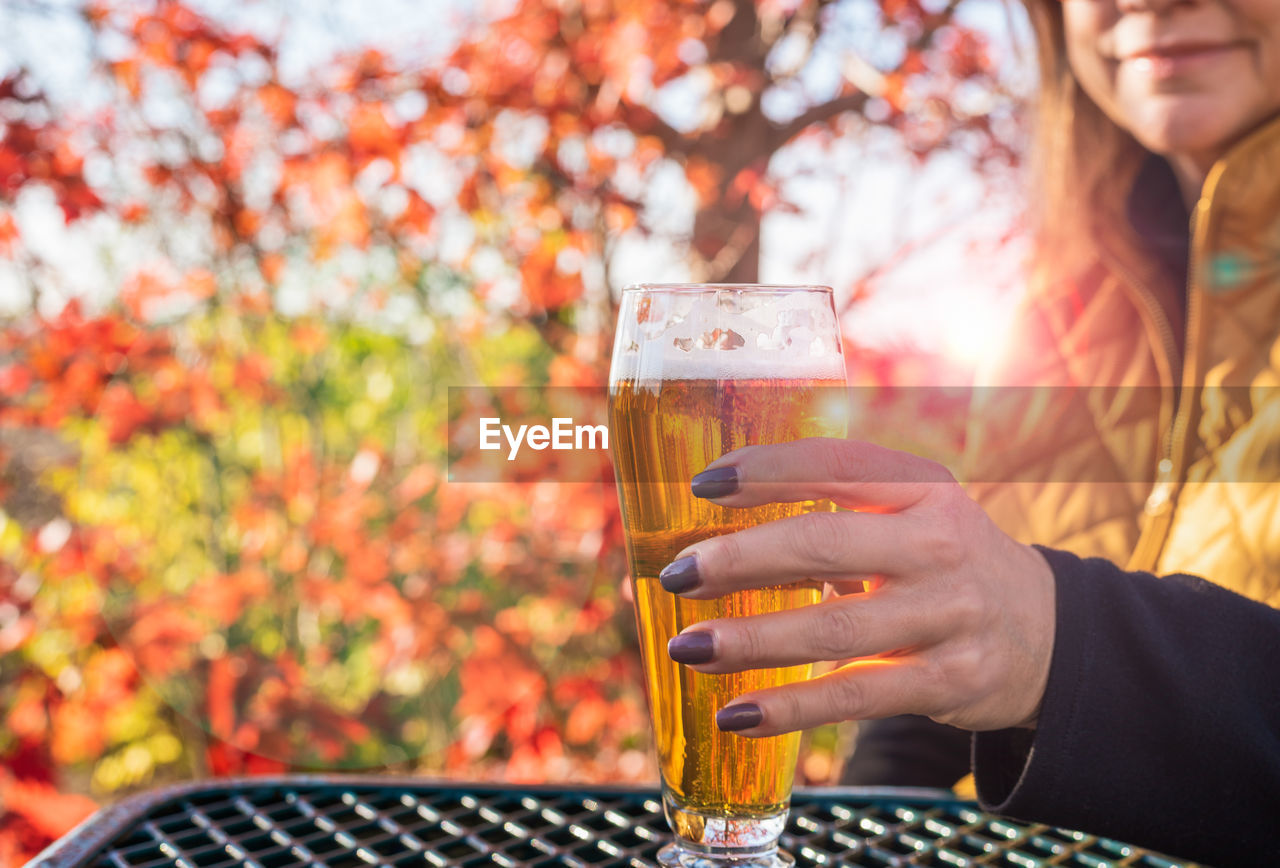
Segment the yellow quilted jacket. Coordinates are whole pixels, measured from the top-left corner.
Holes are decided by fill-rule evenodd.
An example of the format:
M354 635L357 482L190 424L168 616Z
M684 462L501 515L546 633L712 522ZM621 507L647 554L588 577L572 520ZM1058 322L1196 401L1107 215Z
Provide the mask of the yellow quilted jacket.
M987 382L997 388L979 390L969 444L970 491L1006 531L1018 538L1163 574L1186 571L1275 607L1280 601L1280 119L1251 134L1213 167L1193 212L1190 267L1185 306L1160 277L1158 264L1139 254L1137 240L1113 229L1097 238L1099 259L1081 270L1084 277L1037 289L1021 308L1009 347Z

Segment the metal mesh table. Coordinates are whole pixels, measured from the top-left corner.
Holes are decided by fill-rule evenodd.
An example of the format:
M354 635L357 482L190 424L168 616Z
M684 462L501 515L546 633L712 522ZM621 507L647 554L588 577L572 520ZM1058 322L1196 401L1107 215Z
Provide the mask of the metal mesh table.
M412 866L534 866L654 866L655 853L670 838L656 791L612 788L508 787L429 783L408 779L328 776L226 780L176 786L136 796L96 814L33 861L42 868L234 868ZM818 866L1008 866L1014 868L1049 866L1172 868L1189 864L1087 834L999 819L941 790L835 789L800 791L796 796L783 842L802 868Z

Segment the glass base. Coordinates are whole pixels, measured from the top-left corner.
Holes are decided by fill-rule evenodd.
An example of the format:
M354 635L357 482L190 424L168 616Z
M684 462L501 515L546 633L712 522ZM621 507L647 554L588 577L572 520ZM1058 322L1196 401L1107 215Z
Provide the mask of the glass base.
M793 868L796 860L789 853L775 847L769 852L750 855L727 853L707 853L685 849L680 843L671 843L659 850L657 856L659 864L665 868Z
M727 817L700 813L680 806L668 794L664 794L664 809L668 822L676 837L675 842L661 849L658 854L659 863L666 868L789 868L795 864L794 858L777 846L789 813L786 807L774 813L752 817Z

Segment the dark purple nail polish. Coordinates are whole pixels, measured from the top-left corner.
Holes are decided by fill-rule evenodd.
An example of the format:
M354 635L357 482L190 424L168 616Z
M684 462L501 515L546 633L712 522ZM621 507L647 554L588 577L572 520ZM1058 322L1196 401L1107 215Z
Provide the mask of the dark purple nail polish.
M677 559L663 568L659 575L659 580L662 586L666 591L677 594L687 592L694 589L700 585L695 556L686 556Z
M702 631L679 634L668 641L668 653L670 658L677 663L694 665L710 662L714 656L714 638L710 632Z
M735 493L739 486L738 472L736 467L730 466L705 470L695 475L691 481L691 491L694 496L702 498L719 498Z
M745 702L725 707L716 713L716 725L721 731L730 732L735 732L751 728L760 724L763 718L762 710L756 703Z

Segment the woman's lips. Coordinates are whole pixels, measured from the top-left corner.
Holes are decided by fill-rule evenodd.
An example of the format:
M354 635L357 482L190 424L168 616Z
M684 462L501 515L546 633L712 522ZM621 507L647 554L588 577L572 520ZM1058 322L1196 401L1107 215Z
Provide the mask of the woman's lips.
M1121 62L1135 71L1157 79L1167 79L1211 66L1238 50L1244 48L1243 43L1235 42L1216 43L1189 42L1160 46L1154 46L1130 52L1121 57Z

